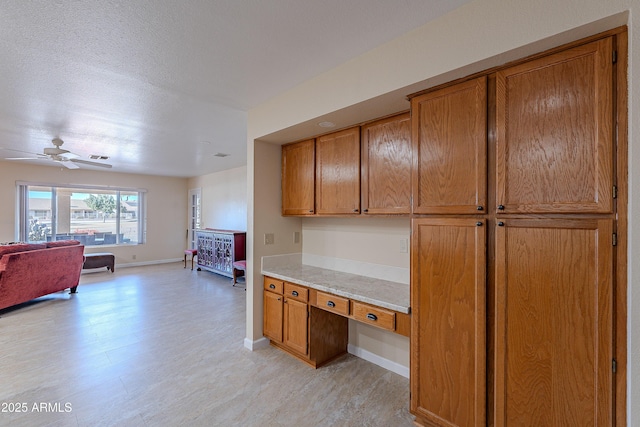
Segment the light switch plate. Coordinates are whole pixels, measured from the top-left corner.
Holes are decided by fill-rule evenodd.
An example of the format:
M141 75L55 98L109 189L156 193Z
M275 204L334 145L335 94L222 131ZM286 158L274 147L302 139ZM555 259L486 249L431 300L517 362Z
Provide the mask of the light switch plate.
M265 233L264 236L264 244L266 245L270 245L274 244L275 239L273 233Z

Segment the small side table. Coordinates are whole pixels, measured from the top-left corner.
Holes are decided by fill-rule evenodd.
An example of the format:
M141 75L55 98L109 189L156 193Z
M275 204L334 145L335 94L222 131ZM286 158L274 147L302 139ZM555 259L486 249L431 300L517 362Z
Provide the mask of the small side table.
M197 249L189 249L184 251L184 268L186 268L187 262L187 256L190 255L191 255L191 270L195 269L194 268L194 259L197 255Z

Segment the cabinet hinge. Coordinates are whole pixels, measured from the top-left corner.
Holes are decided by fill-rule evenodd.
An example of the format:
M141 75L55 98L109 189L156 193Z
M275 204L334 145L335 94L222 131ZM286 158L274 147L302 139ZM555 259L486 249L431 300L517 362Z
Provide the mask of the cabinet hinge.
M612 238L613 236L612 242L613 246L617 246L617 234L615 233L613 233Z
M614 358L612 361L612 369L613 373L616 373L617 371L617 360Z
M612 53L612 62L615 63L617 62L617 51L614 50Z
M616 199L617 198L617 194L618 190L616 185L614 185L613 188L613 199Z

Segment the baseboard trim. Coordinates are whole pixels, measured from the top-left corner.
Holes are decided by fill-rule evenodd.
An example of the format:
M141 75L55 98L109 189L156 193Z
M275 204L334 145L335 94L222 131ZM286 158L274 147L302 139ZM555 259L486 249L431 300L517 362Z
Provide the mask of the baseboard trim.
M269 341L270 340L265 337L260 338L260 339L253 341L248 338L244 338L244 347L252 351L258 350L269 346Z
M348 353L356 356L382 367L388 370L404 377L409 378L409 368L403 365L380 356L367 350L355 346L351 344L348 344Z
M168 259L148 261L139 262L131 263L117 263L115 266L116 269L120 268L124 268L142 266L150 265L163 264L179 262L183 262L183 259L179 258L174 258L172 259Z

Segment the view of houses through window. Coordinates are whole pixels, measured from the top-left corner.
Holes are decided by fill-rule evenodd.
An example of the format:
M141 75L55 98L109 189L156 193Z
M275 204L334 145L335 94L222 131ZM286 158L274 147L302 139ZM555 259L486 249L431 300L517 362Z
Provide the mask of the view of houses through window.
M41 242L72 239L78 240L86 246L139 244L144 242L144 202L144 192L133 190L116 190L110 189L59 187L23 184L19 185L20 207L20 241Z

